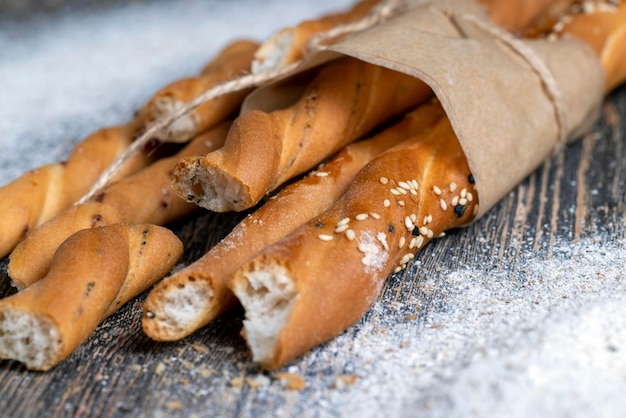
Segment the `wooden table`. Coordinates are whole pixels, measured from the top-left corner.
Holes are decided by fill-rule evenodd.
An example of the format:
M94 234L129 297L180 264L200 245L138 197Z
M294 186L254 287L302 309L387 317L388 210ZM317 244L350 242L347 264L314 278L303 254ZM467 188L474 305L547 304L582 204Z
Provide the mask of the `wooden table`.
M304 390L287 389L275 373L263 372L251 363L244 340L239 336L243 315L241 309L227 314L185 340L173 343L156 343L145 336L140 328L143 294L106 320L89 340L64 362L47 373L30 372L16 362L0 361L0 417L129 416L344 416L360 410L371 416L382 416L389 412L408 415L410 410L435 417L447 400L455 398L445 389L461 385L455 377L484 358L497 358L497 354L483 353L483 349L513 348L503 342L508 333L514 341L522 330L526 316L507 324L502 313L510 302L513 313L521 311L516 302L535 307L532 315L546 316L567 306L578 293L560 294L552 277L544 273L543 279L528 269L530 259L550 265L551 260L566 260L567 251L592 242L622 248L626 234L624 186L626 182L626 153L623 135L626 118L626 88L620 88L606 100L601 119L592 132L547 162L521 184L476 224L430 243L406 270L391 276L375 307L356 325L337 338L321 346L277 372L289 372L304 379ZM494 338L478 345L471 330L455 334L456 350L429 353L428 361L407 356L407 365L414 380L404 380L401 388L392 374L401 372L402 356L418 355L432 338L434 348L442 346L436 336L453 325L438 321L465 303L484 317L492 315L500 327L487 334ZM199 257L231 229L240 215L201 213L171 227L186 244L185 264ZM494 292L489 298L462 295L478 289L476 280L464 287L450 284L457 272L469 272L489 283L480 289ZM6 272L7 259L0 263L0 297L13 293ZM623 288L616 287L615 299L624 298ZM437 383L430 392L422 382ZM622 355L626 346L618 346L616 355ZM496 294L506 283L504 296ZM614 283L622 283L621 277L613 277ZM598 293L604 292L604 285L598 285Z

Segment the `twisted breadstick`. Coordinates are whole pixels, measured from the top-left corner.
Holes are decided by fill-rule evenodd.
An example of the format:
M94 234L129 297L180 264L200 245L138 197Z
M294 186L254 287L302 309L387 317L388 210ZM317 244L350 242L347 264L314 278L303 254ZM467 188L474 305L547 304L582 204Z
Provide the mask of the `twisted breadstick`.
M477 0L487 8L491 20L495 23L510 31L515 32L521 31L525 33L538 30L552 23L573 4L579 2L579 0Z
M577 13L566 15L557 26L555 34L561 36L574 36L590 45L601 61L606 76L605 93L609 92L626 80L626 2L621 2L616 6L599 3L595 5L591 4Z
M228 45L204 68L199 76L179 80L158 91L147 104L142 107L138 114L139 119L147 125L156 120L167 115L184 106L205 91L216 85L250 72L254 52L258 49L258 44L252 41L240 40ZM165 142L184 142L222 121L236 112L248 91L240 91L221 96L205 103L178 119L165 130L157 134L157 138Z
M267 202L258 210L247 217L223 240L197 261L157 284L148 296L144 305L143 328L148 336L158 341L169 341L183 338L206 324L234 304L235 298L227 288L227 280L233 271L256 252L278 240L309 219L322 213L341 196L360 168L377 155L405 139L433 125L444 113L439 105L424 105L409 114L399 122L370 139L351 144L345 148L326 164L303 179L288 186Z
M16 294L0 300L0 358L17 360L34 370L46 370L57 364L71 353L94 331L98 324L133 297L147 288L166 274L182 254L182 244L174 234L165 228L151 225L138 225L130 227L122 225L110 225L105 227L83 230L72 236L59 247L48 275L36 284Z
M300 355L312 347L340 333L359 319L377 298L387 276L395 270L403 268L426 243L449 229L469 223L478 209L473 180L464 155L448 120L445 116L433 129L410 139L386 152L366 165L342 197L325 213L310 220L283 239L261 251L234 273L230 287L245 308L244 334L255 360L265 368L273 369Z
M48 220L73 203L84 194L107 166L132 142L135 133L140 125L135 120L126 125L99 130L77 144L65 162L49 164L27 172L13 181L0 188L0 258L6 256L35 227ZM116 178L120 178L146 165L148 161L145 154L139 153L125 163L121 170L117 173Z
M380 4L382 0L363 0L358 2L349 10L324 16L317 19L306 20L295 26L283 28L277 32L260 46L254 55L254 60L252 64L252 72L269 71L300 60L305 57L309 40L315 35L329 30L341 25L347 24L363 18L368 15L376 5Z
M235 120L223 148L193 161L188 160L174 169L175 182L173 187L181 197L214 211L244 210L254 205L269 191L273 190L289 179L308 170L349 143L361 137L369 131L394 116L404 112L427 99L432 94L430 89L422 82L413 77L352 58L346 57L325 65L309 83L301 99L288 108L268 113L253 111L243 114Z
M135 174L110 185L102 192L87 202L72 206L42 225L34 229L15 249L10 256L8 272L14 284L19 290L29 286L46 275L51 264L55 251L63 241L78 230L117 223L133 224L150 223L163 225L185 216L198 208L170 192L171 168L182 158L192 155L204 154L222 146L230 124L226 122L199 136L175 155L158 161Z

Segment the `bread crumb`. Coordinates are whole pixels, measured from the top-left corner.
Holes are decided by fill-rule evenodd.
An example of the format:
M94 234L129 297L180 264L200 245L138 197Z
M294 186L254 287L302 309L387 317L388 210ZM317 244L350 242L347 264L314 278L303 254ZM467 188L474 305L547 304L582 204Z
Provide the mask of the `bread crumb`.
M166 367L164 363L160 362L161 363L158 363L155 369L154 373L157 374L162 374L165 370Z
M246 378L245 381L249 386L256 389L257 388L262 387L269 386L270 382L270 378L264 375L257 375L255 376Z
M340 375L336 377L335 382L335 388L338 389L342 389L348 386L354 385L356 383L357 377L356 375Z
M198 352L202 353L206 353L209 351L208 347L202 344L197 343L193 343L192 345L191 343L191 348Z
M306 385L305 381L302 377L295 373L289 373L283 372L276 375L277 378L280 379L281 383L286 389L300 391L304 389Z
M181 402L177 401L171 401L166 403L166 405L168 409L177 410L181 410L183 409L183 405Z
M240 388L243 386L244 380L242 377L237 377L230 380L230 384L231 386L236 388Z

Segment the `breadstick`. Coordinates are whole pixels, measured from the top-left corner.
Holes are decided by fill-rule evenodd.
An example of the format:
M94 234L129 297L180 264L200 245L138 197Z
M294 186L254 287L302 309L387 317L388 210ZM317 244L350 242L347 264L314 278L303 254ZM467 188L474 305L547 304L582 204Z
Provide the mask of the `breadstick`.
M212 248L205 256L157 284L147 297L144 307L143 328L146 334L153 339L161 341L170 341L183 338L208 323L235 303L235 298L227 288L227 280L233 271L256 252L278 240L306 221L327 209L341 196L360 168L377 155L407 138L430 127L444 114L439 104L422 105L394 125L371 138L347 146L330 161L306 177L286 187L256 211L244 219L227 237Z
M138 128L137 121L131 121L128 125L103 129L92 134L77 144L65 162L49 164L27 172L16 179L0 188L0 254L0 258L5 256L35 227L48 220L73 203L84 194L107 166L131 143ZM145 154L139 153L126 162L115 178L121 178L146 165L149 161Z
M255 360L268 369L276 368L351 326L372 306L389 274L406 266L420 248L446 230L469 223L478 209L472 177L463 152L446 116L433 129L410 139L386 152L365 166L345 193L331 209L307 222L283 239L261 251L234 273L230 286L245 309L244 334Z
M589 44L600 59L606 76L605 89L606 94L626 80L626 2L622 2L617 6L590 3L579 12L567 15L557 26L556 34L562 36L567 35L576 37Z
M242 40L231 43L227 46L204 68L198 77L186 78L177 81L158 91L140 110L138 114L139 119L148 125L155 120L168 115L185 105L210 88L249 72L254 54L259 45L252 41ZM205 103L178 119L164 131L156 136L163 142L184 142L222 121L236 112L248 91L240 91L221 96Z
M192 155L202 154L218 148L223 144L230 123L226 122L199 136L175 155L158 161L135 174L110 185L102 192L86 202L72 206L44 224L34 229L15 249L10 256L8 272L15 287L22 289L32 284L46 275L56 250L63 241L78 230L117 223L133 224L150 223L163 225L180 218L196 210L197 206L184 201L170 191L171 169L181 158Z
M127 226L119 224L84 230L73 235L59 247L48 275L32 286L0 301L0 358L17 360L34 370L47 370L60 362L75 350L94 331L98 324L133 297L147 288L166 274L183 253L182 243L172 232L164 228L152 225Z
M309 40L315 35L345 24L351 23L366 17L381 0L363 0L358 2L349 10L342 12L327 15L317 19L306 20L295 26L283 28L270 37L266 42L262 43L254 55L254 60L252 64L253 73L272 70L297 61L305 57Z
M521 31L525 34L536 31L543 27L552 23L573 4L580 0L479 0L487 9L491 20L498 25L510 31L515 32Z
M324 65L308 84L300 100L288 108L271 112L252 111L239 116L235 121L229 133L224 147L192 162L187 161L174 169L174 188L180 196L201 206L217 212L244 210L253 206L269 191L274 190L287 180L308 170L349 143L361 137L374 128L392 117L407 111L426 100L432 93L427 85L413 77L349 57L345 57Z

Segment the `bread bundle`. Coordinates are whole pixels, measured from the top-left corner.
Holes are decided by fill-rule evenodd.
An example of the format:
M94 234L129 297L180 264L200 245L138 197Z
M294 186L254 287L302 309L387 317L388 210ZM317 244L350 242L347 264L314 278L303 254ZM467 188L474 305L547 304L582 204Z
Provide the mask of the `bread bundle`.
M504 105L452 94L446 88L468 83L456 79L458 69L443 65L443 74L418 73L408 62L388 58L408 55L394 42L394 26L407 16L430 31L400 34L419 44L412 36L437 34L437 25L445 26L444 40L468 37L475 52L493 40L505 65L524 66L523 80L532 84L528 94L539 96L541 114L534 118L523 97L512 109L521 111L522 125L540 126L547 143L540 143L542 156L562 137L576 134L593 115L596 99L625 80L626 14L625 5L581 8L576 1L445 0L440 3L362 0L349 10L284 29L261 46L245 40L228 46L197 78L181 80L158 92L126 128L111 128L127 143L144 128L190 103L209 88L247 71L265 72L303 59L297 71L248 95L249 89L226 94L190 110L157 135L162 142L190 142L176 153L154 161L140 153L117 174L117 178L91 198L65 209L77 196L67 193L65 205L38 204L49 209L50 215L29 215L17 226L20 243L11 254L8 271L20 293L0 301L0 356L18 359L34 369L47 369L69 354L115 308L165 275L180 254L180 244L155 224L164 225L202 207L216 212L241 211L260 205L201 258L158 283L146 298L142 322L145 334L158 341L183 339L238 302L245 308L244 335L255 361L268 369L277 368L351 326L372 306L389 275L408 266L422 247L450 229L470 224L498 197L485 180L485 164L508 168L505 161L488 161L492 150L480 151L481 141L494 144L490 129L500 129L510 121L495 120L468 131L463 124L471 118L456 111L469 108L478 119ZM560 86L554 74L542 47L519 42L511 33L551 40L582 57L596 55L606 75L604 92L592 92L570 119L561 111L584 86ZM379 55L358 47L358 40L377 38L368 30L352 38L350 31L381 23L384 49ZM74 286L62 308L49 306L59 295L58 284L71 280ZM77 330L67 319L71 309L86 313L87 329ZM596 61L572 72L574 78L589 69L596 87ZM558 40L572 36L587 42L592 48L569 42L561 44ZM450 59L441 52L428 58L436 65ZM511 177L526 175L534 160ZM320 40L331 47L315 54ZM81 192L102 169L97 166ZM107 158L109 162L121 153L116 147ZM451 99L465 101L459 108L450 105ZM417 17L418 6L430 14ZM512 145L523 147L525 137ZM108 276L107 286L96 286Z

